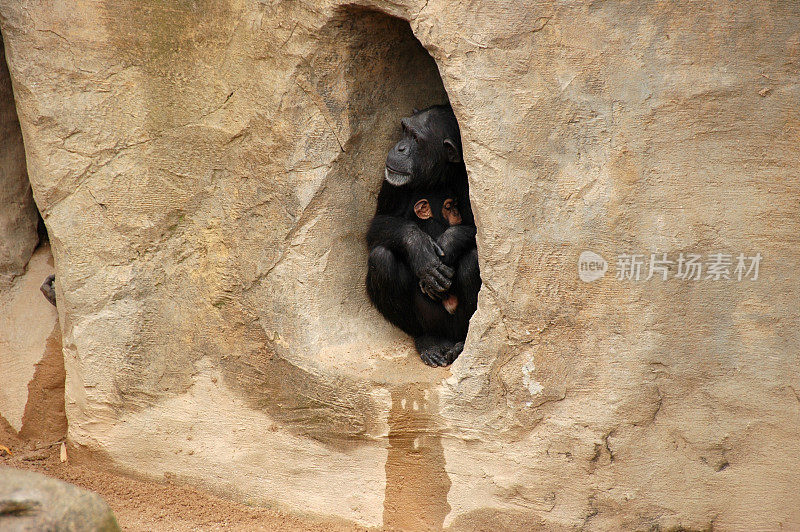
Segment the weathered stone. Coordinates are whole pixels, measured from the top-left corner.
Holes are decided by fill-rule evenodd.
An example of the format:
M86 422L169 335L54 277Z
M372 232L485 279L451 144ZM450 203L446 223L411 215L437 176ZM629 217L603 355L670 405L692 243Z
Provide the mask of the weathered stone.
M0 386L0 415L17 431L23 431L23 437L44 441L55 441L65 436L66 422L64 415L64 369L61 351L61 335L56 308L47 301L39 289L42 280L53 271L53 261L49 246L43 245L36 250L28 263L25 274L15 278L5 290L0 290L0 367L3 371L2 382Z
M22 274L29 259L38 242L37 228L38 216L27 175L23 142L13 96L12 85L7 66L3 46L0 42L0 289L5 289L15 276Z
M108 532L120 530L112 511L99 495L59 480L36 473L0 466L0 529L7 532L71 531L76 532Z
M401 19L334 2L165 2L152 0L82 3L79 7L0 0L0 14L26 147L30 179L53 242L64 343L70 440L79 454L106 458L118 468L172 477L252 502L275 501L306 511L339 515L365 524L420 528L708 528L733 529L799 527L800 431L797 250L800 140L800 8L795 3L531 2L370 1L368 6ZM366 256L363 236L372 213L386 151L396 140L399 116L448 97L459 119L477 224L483 287L464 353L450 369L430 370L417 359L410 342L371 309L363 290ZM758 280L616 280L617 253L757 253L764 257ZM611 262L604 278L585 284L577 275L577 258L587 250Z

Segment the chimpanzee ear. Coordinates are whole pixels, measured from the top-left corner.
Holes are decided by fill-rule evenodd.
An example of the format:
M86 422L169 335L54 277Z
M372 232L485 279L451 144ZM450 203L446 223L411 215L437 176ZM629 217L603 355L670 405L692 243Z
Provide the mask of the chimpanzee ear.
M414 206L414 211L417 217L423 220L430 219L432 216L432 212L429 203L426 199L420 199Z
M448 162L454 163L458 163L462 162L458 149L452 139L445 138L443 142Z

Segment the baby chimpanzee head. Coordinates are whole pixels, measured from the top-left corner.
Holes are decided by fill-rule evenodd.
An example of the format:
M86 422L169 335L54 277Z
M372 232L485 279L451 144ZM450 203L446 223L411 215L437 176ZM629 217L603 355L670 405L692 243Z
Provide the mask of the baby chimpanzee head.
M438 222L446 226L451 226L460 225L462 221L461 215L458 209L456 198L448 197L442 200L434 194L431 199L423 198L416 202L414 206L415 215L421 220L426 220L434 218Z

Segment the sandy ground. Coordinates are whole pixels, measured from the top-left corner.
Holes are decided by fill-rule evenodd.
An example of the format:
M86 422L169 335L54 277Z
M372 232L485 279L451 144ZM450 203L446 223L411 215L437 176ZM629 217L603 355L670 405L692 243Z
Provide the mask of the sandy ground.
M122 529L126 531L195 531L199 530L254 531L346 531L367 530L345 522L305 516L293 515L269 508L257 508L222 499L201 491L168 483L158 483L137 480L68 463L61 463L59 457L59 444L41 448L30 445L19 445L15 448L0 440L0 444L11 447L11 456L0 449L0 464L45 474L93 491L101 495L112 508Z

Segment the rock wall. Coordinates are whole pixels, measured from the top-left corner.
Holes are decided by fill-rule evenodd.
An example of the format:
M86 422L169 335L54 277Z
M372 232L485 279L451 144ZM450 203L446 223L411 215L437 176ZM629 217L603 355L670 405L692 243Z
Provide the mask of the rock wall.
M26 273L15 278L11 284L0 292L0 366L3 370L2 385L0 389L0 430L0 439L21 437L22 439L50 443L65 437L67 427L64 404L64 391L65 373L61 345L61 334L56 309L41 295L40 286L44 278L53 273L53 259L48 245L41 245L34 253L26 266Z
M800 479L797 246L800 137L800 8L793 2L675 4L655 2L356 2L293 2L132 0L65 5L0 0L0 15L28 160L29 176L53 244L64 351L69 439L76 452L132 473L173 478L255 503L276 502L300 510L399 528L718 528L723 529L800 527L796 486ZM383 157L396 138L401 115L449 97L461 125L484 284L464 353L450 369L432 370L419 362L408 339L381 320L364 297L365 232L379 187ZM666 278L625 270L624 252L638 257L731 254L730 279L682 279L675 263ZM580 281L577 260L587 250L608 260L606 276L591 283ZM738 254L762 257L759 276L735 274Z
M2 149L0 153L0 290L7 288L15 277L22 274L39 240L37 232L38 216L27 175L23 142L14 102L12 84L4 57L3 45L0 41L0 145Z
M64 437L66 430L64 407L64 371L60 340L61 334L56 311L41 295L39 288L45 277L53 272L53 257L46 242L37 248L39 215L32 194L27 172L24 145L16 110L12 84L5 58L3 44L0 40L0 159L0 366L2 373L0 380L0 439L9 444L19 438L50 443Z

